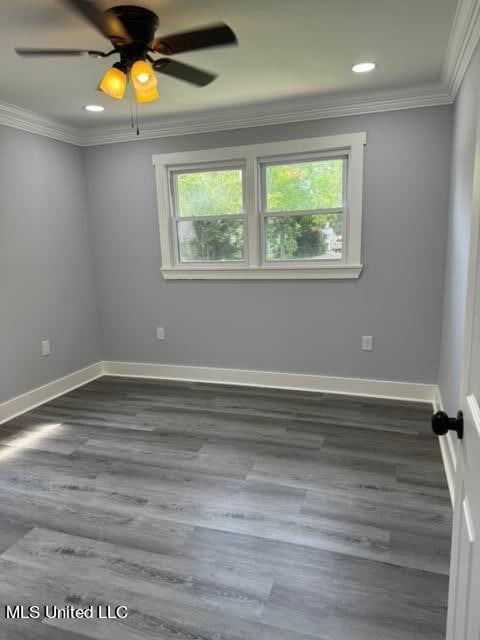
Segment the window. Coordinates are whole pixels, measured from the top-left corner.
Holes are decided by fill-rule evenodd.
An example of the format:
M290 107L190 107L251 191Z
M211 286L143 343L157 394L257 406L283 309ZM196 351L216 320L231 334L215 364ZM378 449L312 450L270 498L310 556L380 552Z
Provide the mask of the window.
M243 167L228 168L224 166L220 168L183 170L171 174L172 185L175 249L179 263L202 263L243 262L245 251L245 237L246 217L245 213Z
M163 276L168 279L229 279L356 278L360 275L362 199L363 185L363 148L367 138L364 132L331 137L153 156L156 172Z
M322 158L269 162L261 164L261 185L263 228L262 237L265 261L272 262L299 260L315 261L327 259L337 260L342 258L342 247L345 194L346 157L326 157Z

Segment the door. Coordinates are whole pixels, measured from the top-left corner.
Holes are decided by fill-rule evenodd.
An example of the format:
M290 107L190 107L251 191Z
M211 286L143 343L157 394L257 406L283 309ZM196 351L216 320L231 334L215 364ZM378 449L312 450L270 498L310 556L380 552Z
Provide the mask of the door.
M447 640L480 640L480 224L480 127L477 136L469 260L465 336L465 344L462 363L461 402L464 420L464 438L457 440L457 464L455 484L455 502L454 511L447 632Z

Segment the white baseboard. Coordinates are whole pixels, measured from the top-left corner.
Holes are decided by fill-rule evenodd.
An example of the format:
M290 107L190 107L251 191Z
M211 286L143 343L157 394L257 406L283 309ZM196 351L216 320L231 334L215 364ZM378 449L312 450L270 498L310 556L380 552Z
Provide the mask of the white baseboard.
M452 506L455 504L455 486L456 462L456 451L453 437L451 432L448 432L446 436L439 437L440 448L449 490ZM444 407L439 387L437 386L435 390L435 397L433 403L433 407L434 411L443 411Z
M163 364L103 361L72 373L0 404L0 424L104 375L198 382L317 392L430 403L438 407L439 392L437 385L395 381L337 377L307 374L191 366ZM453 441L447 452L451 461L449 468L454 475L455 455Z
M430 403L434 401L436 385L379 380L335 377L318 375L205 367L164 364L121 362L107 361L103 363L105 375L131 377L150 378L237 385L319 392L369 397L415 401Z
M204 367L164 364L102 361L72 373L0 404L0 425L15 417L104 375L225 384L329 393L431 403L435 411L443 409L443 403L438 385L380 380L334 377L317 375ZM441 452L451 499L454 505L455 492L456 452L452 434L448 432L447 436L439 438Z
M0 425L15 417L40 405L54 398L64 394L97 378L104 374L103 363L99 362L82 369L74 372L47 384L15 397L0 404Z

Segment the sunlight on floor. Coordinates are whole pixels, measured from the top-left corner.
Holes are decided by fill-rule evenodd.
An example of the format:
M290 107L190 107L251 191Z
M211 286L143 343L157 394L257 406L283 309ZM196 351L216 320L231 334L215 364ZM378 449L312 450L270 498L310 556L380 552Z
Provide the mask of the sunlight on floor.
M34 432L32 432L15 437L4 443L7 448L1 451L0 452L0 461L15 455L24 449L30 448L34 445L38 444L42 439L51 436L61 425L61 423L51 424L42 424L37 426Z

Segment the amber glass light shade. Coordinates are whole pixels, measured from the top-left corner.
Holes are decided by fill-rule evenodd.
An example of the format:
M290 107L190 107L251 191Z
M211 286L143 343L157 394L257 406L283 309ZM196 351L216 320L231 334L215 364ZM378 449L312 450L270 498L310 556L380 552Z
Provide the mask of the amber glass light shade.
M138 60L132 65L130 73L132 83L135 91L149 91L157 86L157 78L152 66L143 60Z
M111 97L120 100L124 97L127 83L127 76L122 70L114 66L107 71L102 80L99 86L100 90Z
M159 94L158 90L155 85L152 89L145 91L141 91L135 90L135 94L137 103L147 103L155 101L159 99Z

